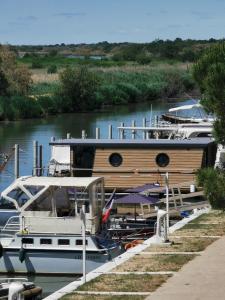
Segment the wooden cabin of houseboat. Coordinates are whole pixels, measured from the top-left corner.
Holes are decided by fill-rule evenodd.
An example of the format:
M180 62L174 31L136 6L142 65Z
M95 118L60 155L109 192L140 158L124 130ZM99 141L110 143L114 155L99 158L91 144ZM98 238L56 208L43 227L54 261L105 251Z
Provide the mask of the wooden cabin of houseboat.
M198 169L204 167L214 166L216 154L216 146L212 139L208 138L195 138L197 139L173 140L156 140L152 139L148 140L90 139L65 139L52 141L50 144L52 147L52 156L50 164L50 174L54 176L61 176L67 174L70 176L103 176L105 180L105 185L106 189L117 188L118 191L148 183L157 182L164 185L165 180L164 176L167 171L170 175L170 183L175 184L193 180ZM56 157L60 158L60 163Z

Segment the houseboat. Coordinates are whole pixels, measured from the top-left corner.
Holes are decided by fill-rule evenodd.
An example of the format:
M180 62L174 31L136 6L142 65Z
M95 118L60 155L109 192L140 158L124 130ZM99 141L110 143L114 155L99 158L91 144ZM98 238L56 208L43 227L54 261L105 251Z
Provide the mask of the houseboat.
M167 171L170 175L170 184L175 184L194 180L196 172L199 168L214 166L217 148L212 138L176 139L171 140L167 139L131 140L125 139L75 139L63 139L50 142L52 149L52 154L49 171L52 176L80 176L88 177L95 176L100 176L104 177L106 190L115 188L119 191L154 182L163 185L165 181L164 176Z
M103 178L97 177L84 177L80 178L74 177L46 177L26 176L16 180L6 189L2 193L2 198L11 203L19 209L19 215L10 218L2 230L0 236L0 272L14 273L63 274L82 274L82 256L84 235L82 235L83 217L86 221L86 225L85 229L86 233L86 268L87 272L91 271L109 260L120 253L120 248L118 243L114 243L108 236L106 237L101 223L104 200L104 182ZM85 204L85 214L81 213L81 208Z

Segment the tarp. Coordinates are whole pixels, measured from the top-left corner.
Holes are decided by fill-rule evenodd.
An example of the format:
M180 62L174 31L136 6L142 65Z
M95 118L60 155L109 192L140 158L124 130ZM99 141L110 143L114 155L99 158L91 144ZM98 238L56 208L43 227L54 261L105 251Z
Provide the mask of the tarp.
M139 194L129 194L127 195L117 199L115 199L115 203L124 204L128 203L131 204L154 204L158 202L159 201L159 197L157 195L154 197L150 196L146 196Z
M127 189L126 192L131 193L139 193L144 191L147 190L154 188L160 187L160 185L156 183L152 183L150 184L145 184L140 186L134 187L136 188Z
M188 110L194 108L198 108L202 107L202 105L197 103L198 104L186 105L180 106L173 108L169 109L169 112L177 111L182 110Z

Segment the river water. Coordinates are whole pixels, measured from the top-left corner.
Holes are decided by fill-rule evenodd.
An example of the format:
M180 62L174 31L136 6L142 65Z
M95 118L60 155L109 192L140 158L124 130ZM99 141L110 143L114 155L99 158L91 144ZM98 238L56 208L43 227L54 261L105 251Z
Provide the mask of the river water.
M0 153L10 153L15 144L19 144L20 150L20 175L30 175L32 172L33 148L33 140L36 140L43 145L43 164L47 166L50 155L50 148L48 144L52 136L59 138L65 138L67 133L71 133L71 137L81 137L81 132L84 128L88 137L95 137L95 130L98 126L101 131L101 137L107 138L109 124L113 124L113 137L118 138L118 132L116 129L122 121L127 126L131 126L132 119L136 121L136 125L142 126L142 121L144 117L150 122L150 119L154 120L154 116L160 115L171 107L192 103L190 100L186 101L176 101L178 100L165 101L161 100L147 103L129 106L125 106L111 107L101 112L95 112L71 114L66 114L45 118L47 119L25 120L5 123L1 123L0 128ZM44 296L74 280L76 277L69 277L38 276L28 278L44 288ZM12 156L5 169L0 175L0 192L14 180L14 160Z

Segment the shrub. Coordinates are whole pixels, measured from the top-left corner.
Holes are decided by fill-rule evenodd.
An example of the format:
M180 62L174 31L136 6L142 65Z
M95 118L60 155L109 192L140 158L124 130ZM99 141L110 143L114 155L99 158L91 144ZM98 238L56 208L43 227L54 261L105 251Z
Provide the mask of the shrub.
M217 169L209 168L203 168L205 169L200 169L197 174L197 179L198 185L202 186L204 191L204 193L207 199L210 203L212 207L212 208L225 210L225 175L223 171Z
M49 74L53 74L57 73L57 66L55 65L50 65L47 70L48 75Z
M34 59L36 60L33 60L31 67L33 69L39 69L43 68L43 65L39 59Z

